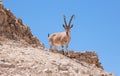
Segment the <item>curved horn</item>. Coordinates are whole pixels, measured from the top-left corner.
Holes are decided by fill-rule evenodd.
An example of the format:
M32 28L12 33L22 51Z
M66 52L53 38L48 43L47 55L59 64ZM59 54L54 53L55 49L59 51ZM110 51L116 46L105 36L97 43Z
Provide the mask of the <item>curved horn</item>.
M63 27L66 28L66 27L63 23Z
M64 21L66 27L67 25L66 18L64 14L63 17L64 15Z
M74 25L73 24L69 27L72 28Z
M71 23L72 21L73 17L75 17L75 15L72 15L70 20L69 23L69 27Z

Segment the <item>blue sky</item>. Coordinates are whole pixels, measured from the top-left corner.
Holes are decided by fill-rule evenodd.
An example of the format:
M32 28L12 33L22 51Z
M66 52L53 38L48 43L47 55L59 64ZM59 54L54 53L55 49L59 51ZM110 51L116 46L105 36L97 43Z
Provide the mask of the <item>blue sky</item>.
M49 32L49 34L51 34L55 32L61 31L65 31L64 30L62 26L63 22L63 15L66 15L68 21L72 14L75 14L76 18L71 22L75 25L74 26L71 30L71 40L69 44L69 50L82 51L94 51L98 53L100 61L102 64L105 70L105 71L114 73L118 76L120 76L120 30L120 1L118 0L55 0L34 0L36 1L30 0L4 0L3 2L4 6L12 11L17 18L22 18L24 24L30 27L32 32L39 40L45 44L46 48L49 48L49 43L47 37Z

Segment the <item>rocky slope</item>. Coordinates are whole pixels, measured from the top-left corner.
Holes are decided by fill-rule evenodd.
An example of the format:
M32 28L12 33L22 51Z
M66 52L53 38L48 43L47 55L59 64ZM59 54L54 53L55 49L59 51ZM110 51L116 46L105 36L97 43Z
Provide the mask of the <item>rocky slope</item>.
M48 51L42 50L39 48L34 48L24 41L25 40L18 41L6 39L2 38L4 39L0 39L0 76L33 76L115 76L111 73L108 73L103 70L104 69L98 68L93 64L88 64L84 62L75 60L75 59L73 60L63 55L57 53L53 53ZM30 46L27 46L28 45Z
M35 47L38 47L42 45L37 38L33 36L31 32L29 27L23 24L21 19L19 18L17 18L10 12L11 11L3 7L5 6L1 5L0 5L0 34L1 38L3 35L5 38L17 40L23 39L24 40L30 44L31 44Z
M75 59L79 61L82 61L88 64L93 64L97 67L103 69L104 69L100 62L99 63L99 59L97 53L96 53L93 51L80 52L70 51L69 52L69 56L68 57L72 59ZM65 55L63 50L55 51L57 50L53 50L50 52L59 53L63 55Z
M103 68L100 63L97 54L94 52L87 52L83 53L71 51L69 57L64 56L60 50L58 53L55 53L47 51L44 50L44 45L41 43L39 41L36 37L33 36L31 32L29 27L23 24L21 19L17 18L7 9L3 7L4 6L0 4L0 76L115 76L111 73L108 73L103 70Z

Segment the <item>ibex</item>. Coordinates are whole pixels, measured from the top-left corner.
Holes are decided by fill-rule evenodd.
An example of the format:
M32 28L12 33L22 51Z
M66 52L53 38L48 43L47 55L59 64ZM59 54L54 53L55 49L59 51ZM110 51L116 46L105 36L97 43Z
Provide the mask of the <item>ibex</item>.
M71 38L70 35L70 31L73 26L73 24L71 24L72 20L75 15L72 15L70 19L69 24L67 24L65 15L64 18L64 22L63 26L65 30L65 32L59 32L51 34L50 37L48 34L48 39L50 43L50 50L52 50L52 46L55 46L55 50L57 50L58 46L61 46L63 51L64 49L64 44L66 47L67 55L68 53L68 43L69 43Z

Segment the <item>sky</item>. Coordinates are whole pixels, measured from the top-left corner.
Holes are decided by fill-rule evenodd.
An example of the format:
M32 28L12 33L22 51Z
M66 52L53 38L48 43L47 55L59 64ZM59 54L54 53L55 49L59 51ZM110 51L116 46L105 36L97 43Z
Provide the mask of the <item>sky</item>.
M117 75L115 76L120 76L120 29L120 0L4 0L3 3L4 7L5 7L11 10L11 11L17 18L21 18L22 19L24 24L30 27L31 30L34 36L35 35L40 41L40 42L44 43L46 48L49 48L48 36L48 32L50 34L57 32L60 32L65 31L62 25L64 23L63 19L63 15L65 15L68 23L70 18L74 13L75 17L72 22L74 25L72 29L71 30L71 40L69 44L69 50L74 50L79 52L88 51L94 51L98 54L100 62L101 62L103 67L104 67L105 71L110 72L112 72ZM60 46L59 49L61 49Z

